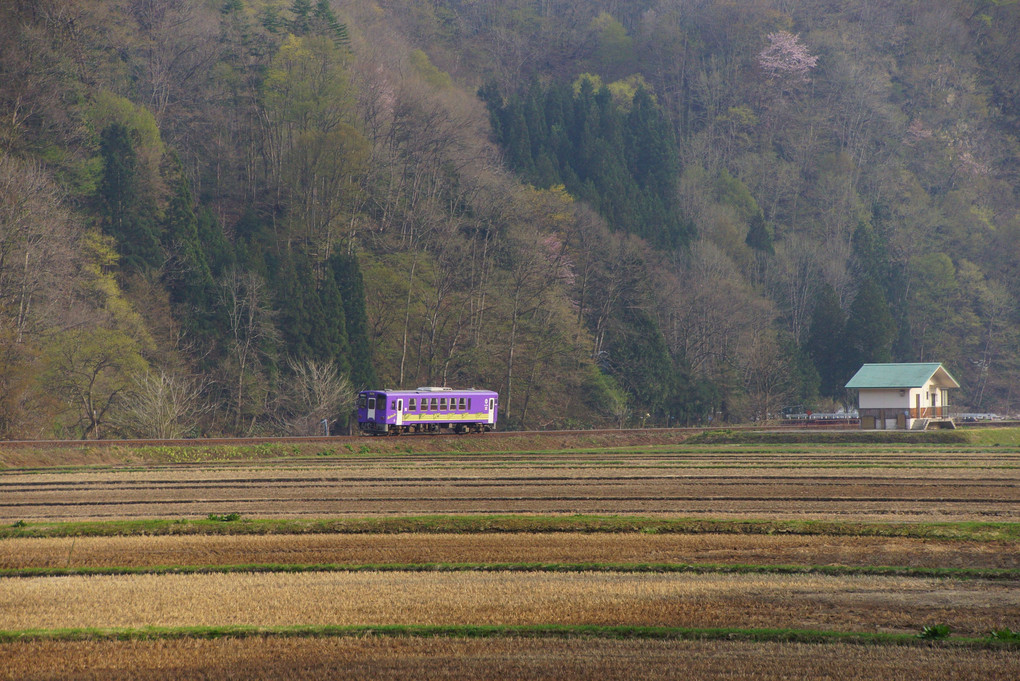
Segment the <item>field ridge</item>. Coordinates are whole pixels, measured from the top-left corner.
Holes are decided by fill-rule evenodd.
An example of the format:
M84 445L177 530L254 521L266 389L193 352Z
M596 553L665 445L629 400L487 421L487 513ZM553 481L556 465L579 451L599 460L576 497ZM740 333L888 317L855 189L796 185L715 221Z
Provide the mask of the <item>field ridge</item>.
M881 645L984 649L1020 649L1020 639L1002 640L991 634L985 637L967 637L951 636L935 640L925 638L919 634L910 634L781 628L710 628L610 625L400 625L374 625L246 626L106 628L0 630L0 643L46 640L78 641L83 640L144 640L189 638L194 639L231 637L242 638L258 636L299 637L414 637L493 638L499 637L542 638L582 637L612 639L678 640L708 640L805 643L852 643Z
M70 576L190 574L337 572L521 572L544 573L571 572L728 574L791 574L839 576L854 575L947 579L1020 580L1020 569L996 568L881 566L724 564L714 563L550 563L455 563L434 562L426 563L352 564L341 563L291 564L266 563L215 565L182 565L6 568L0 570L0 578L25 578Z
M628 533L725 534L776 534L926 538L947 540L996 541L1020 539L1020 522L897 522L801 520L658 518L635 516L574 515L568 516L534 515L449 515L388 517L293 519L289 518L187 519L166 519L47 522L17 522L0 528L0 539L35 538L164 535L329 534L484 533L525 532Z

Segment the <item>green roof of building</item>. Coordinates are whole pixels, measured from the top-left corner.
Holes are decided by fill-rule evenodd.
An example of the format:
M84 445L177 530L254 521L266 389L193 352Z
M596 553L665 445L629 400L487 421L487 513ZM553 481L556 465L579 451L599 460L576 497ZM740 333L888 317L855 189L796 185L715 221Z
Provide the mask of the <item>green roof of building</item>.
M845 386L849 388L915 388L924 386L934 376L936 385L941 388L960 388L958 382L943 368L941 364L937 363L886 363L864 364Z

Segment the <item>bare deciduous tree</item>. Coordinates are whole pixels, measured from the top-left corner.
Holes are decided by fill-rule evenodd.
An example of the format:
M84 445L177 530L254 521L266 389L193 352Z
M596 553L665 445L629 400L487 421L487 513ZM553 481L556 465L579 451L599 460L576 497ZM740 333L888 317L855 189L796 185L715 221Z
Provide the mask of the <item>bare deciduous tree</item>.
M220 284L220 301L224 308L229 326L227 340L230 354L234 362L232 381L233 389L234 427L236 433L241 431L246 396L251 391L246 389L246 385L260 383L262 379L262 362L267 346L277 338L277 331L273 324L272 313L268 300L267 285L256 272L239 272L235 270L226 274Z
M348 377L340 372L333 362L320 363L313 360L296 361L292 359L287 362L291 375L281 399L283 425L288 432L294 435L311 435L322 432L321 425L324 420L329 425L340 419L344 419L354 404L355 391Z
M178 439L195 428L200 418L212 410L212 406L206 399L208 382L205 378L174 374L165 370L146 372L133 377L133 386L124 399L124 408L118 419L124 430L141 436L162 439Z

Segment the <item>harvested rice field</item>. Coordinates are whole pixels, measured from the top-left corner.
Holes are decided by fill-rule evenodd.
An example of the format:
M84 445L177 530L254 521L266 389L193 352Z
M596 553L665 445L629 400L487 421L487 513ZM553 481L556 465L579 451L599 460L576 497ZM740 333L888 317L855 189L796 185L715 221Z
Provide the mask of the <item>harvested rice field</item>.
M400 451L390 438L381 449L299 449L253 457L179 451L104 453L60 467L52 450L36 463L22 451L14 466L0 453L0 524L0 678L97 678L631 679L688 678L993 679L1020 678L1020 449L974 443L729 443L717 445L663 442L661 434L653 445L470 452Z
M990 630L1015 625L1015 614L1020 612L1020 592L1013 584L983 580L937 580L899 577L732 574L679 574L446 572L281 572L273 573L189 574L44 577L0 582L0 630L72 629L120 629L233 626L255 627L420 625L457 626L581 625L683 628L823 629L849 632L916 633L920 622L946 622L960 635L978 637Z
M543 563L560 564L681 564L853 566L897 566L923 568L967 568L1020 570L1020 542L941 540L899 537L799 535L678 534L550 532L461 534L439 533L263 535L192 535L36 538L0 539L0 569L45 568L98 568L188 565L212 566L272 564L291 565L350 565L503 564Z
M870 646L837 644L817 645L731 641L632 641L577 639L540 640L515 638L478 640L421 638L298 638L260 637L248 638L111 641L40 641L0 644L0 679L55 678L146 681L188 679L317 680L335 678L390 680L407 679L461 681L484 679L514 679L524 681L579 681L591 679L610 681L697 679L744 679L752 681L779 681L793 678L854 681L898 681L905 678L983 681L1020 678L1020 654L1001 650L943 650L931 647Z
M14 469L0 475L0 521L85 520L167 517L203 517L209 514L239 513L247 517L272 517L514 513L675 515L718 518L835 519L894 521L1020 521L1020 454L928 445L910 448L875 445L875 452L845 445L814 448L801 446L769 450L758 447L661 447L587 451L481 454L374 454L277 459L247 463L85 467L57 472L45 469Z

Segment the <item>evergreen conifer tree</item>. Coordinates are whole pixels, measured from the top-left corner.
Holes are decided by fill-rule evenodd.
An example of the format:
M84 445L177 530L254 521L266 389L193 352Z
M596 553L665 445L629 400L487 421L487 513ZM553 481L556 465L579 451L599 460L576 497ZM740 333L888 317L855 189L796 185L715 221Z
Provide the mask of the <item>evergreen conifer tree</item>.
M285 254L280 258L273 282L276 294L274 306L277 311L284 352L295 359L306 359L315 357L311 347L313 328L312 317L316 312L314 304L309 310L310 297L306 289L311 284L314 294L314 284L303 281L298 272L297 255Z
M214 333L211 314L214 307L214 283L198 232L198 222L188 182L179 161L175 158L173 164L172 195L164 217L162 237L163 247L168 255L168 262L164 274L171 302L176 308L176 315L188 331L209 341Z
M150 199L140 193L138 158L128 127L115 122L102 131L100 151L103 161L103 172L98 189L98 195L103 228L106 233L114 237L124 265L130 268L158 267L162 257L155 222L155 208Z
M313 351L317 357L333 362L341 373L350 376L351 370L351 353L349 345L344 302L331 267L327 264L318 289L318 297L320 302L321 316L313 321L314 335Z
M372 351L369 343L367 313L365 307L365 295L363 278L357 256L337 253L328 261L343 303L350 357L351 380L355 387L359 389L375 386L378 382L372 362Z
M289 23L289 28L292 33L297 36L304 36L311 30L312 12L312 7L311 0L294 0L291 6L290 10L292 17Z
M847 323L846 342L850 350L851 364L855 366L870 362L888 362L892 360L892 346L897 334L897 328L883 291L872 279L866 279L851 305Z
M846 323L846 316L839 304L835 291L826 283L820 291L814 308L805 349L817 369L820 380L819 392L823 395L834 399L840 396L849 377L848 370L850 349L845 341Z

